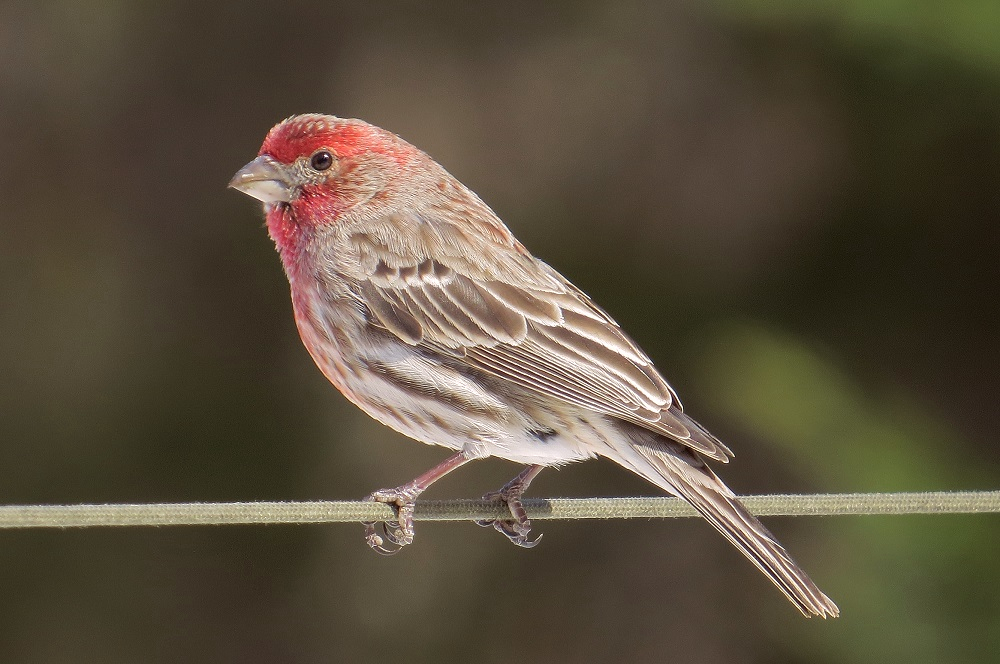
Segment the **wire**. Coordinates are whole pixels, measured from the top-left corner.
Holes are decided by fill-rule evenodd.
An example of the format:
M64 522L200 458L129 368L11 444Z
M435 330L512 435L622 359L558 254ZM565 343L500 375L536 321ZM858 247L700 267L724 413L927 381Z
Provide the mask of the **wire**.
M314 501L310 502L284 502L72 505L23 505L0 506L0 529L29 528L58 528L187 525L325 523L393 520L393 512L387 505L366 501ZM788 516L991 513L1000 512L1000 491L972 491L964 492L878 493L744 496L740 498L753 513L763 516ZM591 519L695 517L697 513L682 499L665 497L628 498L525 499L523 503L532 519ZM481 520L510 516L502 504L478 500L450 500L446 501L417 501L416 520Z

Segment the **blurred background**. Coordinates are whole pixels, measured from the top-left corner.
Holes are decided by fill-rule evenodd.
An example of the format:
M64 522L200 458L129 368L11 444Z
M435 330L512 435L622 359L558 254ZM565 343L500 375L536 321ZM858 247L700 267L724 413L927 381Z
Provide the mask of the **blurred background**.
M523 242L605 306L655 359L695 415L738 453L721 475L741 493L987 489L1000 485L998 316L1000 113L1000 3L981 1L748 2L412 3L80 2L0 3L0 503L35 503L352 499L405 482L443 458L446 451L413 443L366 419L328 385L297 340L283 274L255 202L224 187L274 123L294 113L326 112L382 124L427 151L492 205ZM473 524L419 524L416 544L391 560L372 554L355 525L0 532L0 662L314 662L392 659L416 662L983 662L1000 653L1000 521L996 516L769 518L768 524L844 611L839 621L804 620L738 552L701 521L538 522L544 543L528 552ZM542 474L533 496L652 495L654 489L609 463L592 462ZM477 497L518 472L512 464L488 460L436 484L428 498Z

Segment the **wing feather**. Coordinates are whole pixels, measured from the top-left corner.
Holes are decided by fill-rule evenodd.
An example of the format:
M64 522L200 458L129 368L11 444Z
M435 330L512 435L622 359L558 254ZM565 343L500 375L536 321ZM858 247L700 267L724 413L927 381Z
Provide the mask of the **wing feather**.
M727 448L683 413L679 400L649 359L603 310L548 266L509 246L506 251L492 252L490 266L476 271L467 258L456 259L452 268L446 258L406 257L395 254L386 259L363 255L358 264L369 268L357 277L361 296L368 305L375 322L408 344L465 356L465 361L483 372L507 380L525 390L577 404L585 408L622 419L670 437L707 456L724 461L732 455ZM524 262L533 260L539 279Z
M448 286L430 289L429 294L436 299L447 300L455 303L482 329L490 334L500 343L517 344L523 341L527 333L527 324L524 316L500 301L484 289L479 287L474 281L463 275L458 275Z
M407 343L414 345L422 341L424 329L414 316L402 305L393 289L380 289L371 282L362 285L365 298L365 302L384 327Z
M483 281L480 286L509 308L519 313L529 320L539 323L549 325L561 324L563 318L563 312L555 302L546 299L544 294L517 287L497 281Z

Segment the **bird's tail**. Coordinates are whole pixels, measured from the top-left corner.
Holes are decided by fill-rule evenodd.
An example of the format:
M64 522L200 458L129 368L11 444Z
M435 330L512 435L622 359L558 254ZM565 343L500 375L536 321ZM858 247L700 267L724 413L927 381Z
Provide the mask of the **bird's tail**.
M823 593L758 519L749 512L698 455L682 445L634 425L622 423L621 430L629 440L615 445L613 453L606 456L670 493L687 501L766 575L805 616L837 617L840 613L835 603Z

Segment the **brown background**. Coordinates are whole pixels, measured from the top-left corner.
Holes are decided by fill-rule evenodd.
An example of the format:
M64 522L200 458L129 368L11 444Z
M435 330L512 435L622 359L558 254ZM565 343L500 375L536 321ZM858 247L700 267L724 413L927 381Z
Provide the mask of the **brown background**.
M328 386L297 341L283 276L254 202L224 188L231 174L254 155L268 127L290 114L315 111L360 117L395 131L433 155L495 208L524 243L604 304L658 362L694 414L736 450L738 460L720 471L738 492L968 489L997 487L997 310L1000 9L992 2L891 3L864 3L599 3L397 3L7 2L0 12L0 503L42 503L351 498L406 481L444 456L367 421ZM391 560L367 551L358 525L0 532L0 662L300 662L381 660L423 662L980 662L1000 652L998 516L772 519L767 521L845 613L838 622L804 621L739 554L701 522L544 522L545 542L526 552L471 524L418 524L417 544ZM539 496L652 494L651 487L604 462L545 473L532 489ZM432 497L473 497L497 486L517 470L503 462L485 462L436 485Z

